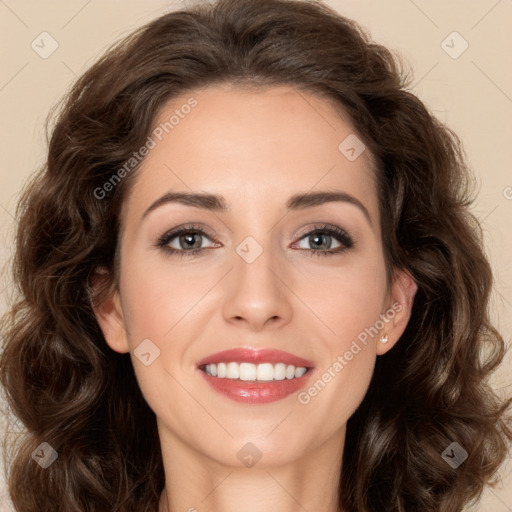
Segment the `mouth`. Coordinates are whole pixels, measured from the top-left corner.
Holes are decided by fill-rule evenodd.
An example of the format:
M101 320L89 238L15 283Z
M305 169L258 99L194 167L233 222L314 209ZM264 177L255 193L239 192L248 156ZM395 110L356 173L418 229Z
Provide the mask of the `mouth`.
M237 402L254 403L266 403L282 399L303 387L314 367L312 362L289 353L277 350L268 349L256 350L248 348L241 348L228 350L214 354L200 361L197 366L212 389Z
M251 382L263 382L288 380L302 377L311 368L305 367L296 367L290 364L286 364L281 362L276 364L268 363L255 364L244 362L240 363L231 361L232 362L221 362L217 364L202 365L200 369L212 377Z

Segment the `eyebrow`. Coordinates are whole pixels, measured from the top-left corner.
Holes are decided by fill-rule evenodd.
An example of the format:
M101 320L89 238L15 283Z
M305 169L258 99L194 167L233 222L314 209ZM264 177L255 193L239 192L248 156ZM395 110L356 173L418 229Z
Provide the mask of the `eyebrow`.
M177 203L189 206L222 213L230 211L228 204L223 196L206 193L172 192L168 192L151 204L145 211L142 217L143 220L151 211L165 204L172 203ZM363 203L353 196L345 192L339 191L317 191L292 195L286 203L287 210L301 210L331 202L344 202L354 205L360 209L371 226L373 227L373 222L368 210Z

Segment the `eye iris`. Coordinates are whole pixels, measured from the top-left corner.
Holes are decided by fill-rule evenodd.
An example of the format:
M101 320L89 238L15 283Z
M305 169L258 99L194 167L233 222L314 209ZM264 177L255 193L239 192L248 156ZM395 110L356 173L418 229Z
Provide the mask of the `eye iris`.
M196 233L187 233L180 236L180 243L181 243L183 247L194 248L199 248L201 244L201 242L198 234ZM197 244L194 245L194 237L198 237L198 240L196 240Z
M310 244L313 240L312 246L317 245L318 242L316 241L319 239L321 240L319 244L320 245L322 245L322 241L325 241L326 238L330 238L330 235L323 235L313 234L315 235L310 235ZM323 247L328 250L331 246L330 240L328 244L327 242L327 247Z

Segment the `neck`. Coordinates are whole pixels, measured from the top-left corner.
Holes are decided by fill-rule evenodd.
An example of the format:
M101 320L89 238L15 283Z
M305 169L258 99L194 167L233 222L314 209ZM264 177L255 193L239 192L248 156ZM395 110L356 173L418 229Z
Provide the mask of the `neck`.
M216 459L194 450L162 431L163 437L162 450L166 479L166 485L160 499L159 512L240 512L258 512L277 509L281 512L302 512L306 510L322 510L326 512L341 512L338 503L338 494L344 438L344 434L317 448L313 452L304 453L301 458L279 465L275 459L263 464L264 458L251 467L222 464Z

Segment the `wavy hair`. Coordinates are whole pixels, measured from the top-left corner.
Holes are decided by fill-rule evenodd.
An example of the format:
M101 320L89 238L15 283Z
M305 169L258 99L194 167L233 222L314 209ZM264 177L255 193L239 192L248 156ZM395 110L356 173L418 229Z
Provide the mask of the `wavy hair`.
M117 252L120 208L137 172L137 166L100 200L97 193L147 139L160 108L175 95L221 82L260 87L284 84L334 100L349 114L354 126L374 158L388 280L394 268L406 269L418 285L410 321L397 345L385 355L378 357L373 378L363 402L348 422L338 501L346 512L456 512L478 497L502 464L512 436L508 415L511 398L500 397L490 386L488 379L504 358L505 343L489 319L488 306L493 277L483 247L481 227L469 209L473 202L472 179L459 138L439 121L408 88L410 81L397 54L374 42L360 26L316 0L220 0L213 5L204 4L160 16L111 47L73 86L59 106L51 131L47 161L26 186L18 204L16 245L12 269L17 297L2 320L3 349L0 376L11 411L26 431L10 441L5 458L10 496L17 512L155 512L164 486L164 472L155 415L142 396L128 354L118 354L108 347L92 310L92 300L100 303L118 284ZM58 453L58 459L44 470L31 459L32 452L45 441ZM455 441L469 453L467 459L454 470L441 455ZM93 297L88 277L99 267L106 268L102 293Z

